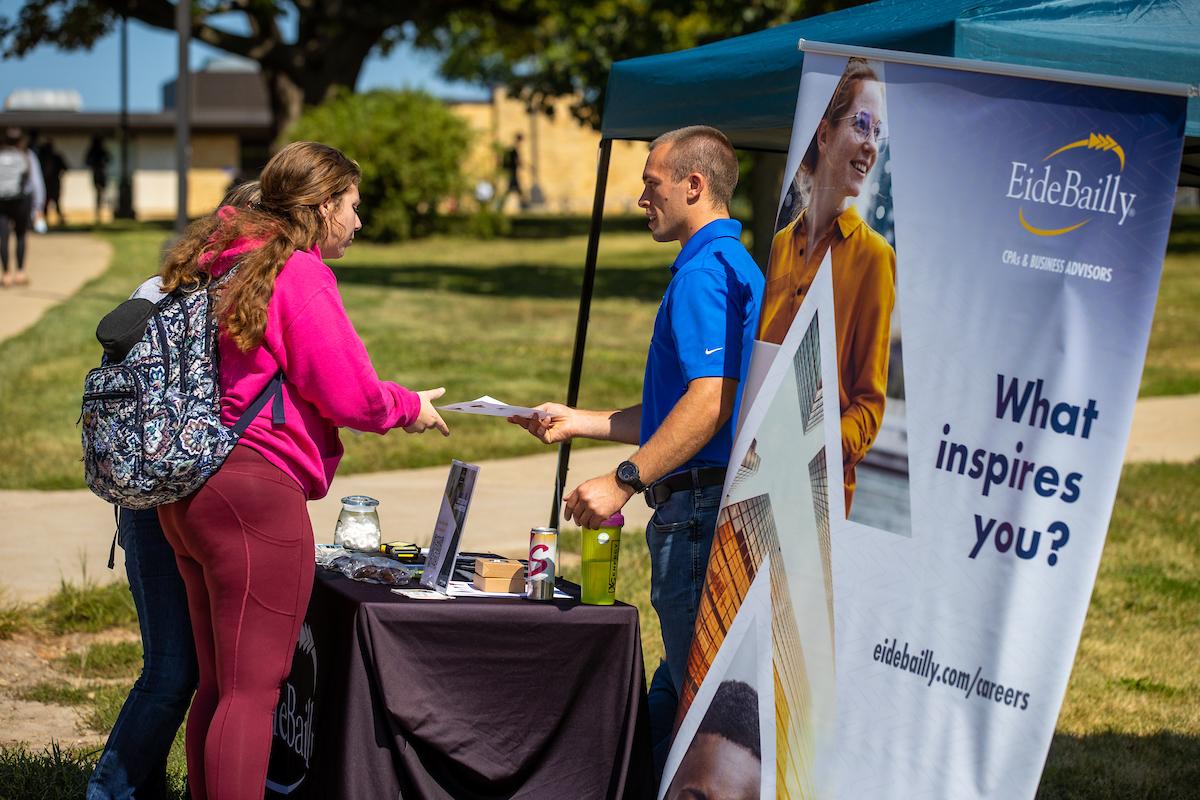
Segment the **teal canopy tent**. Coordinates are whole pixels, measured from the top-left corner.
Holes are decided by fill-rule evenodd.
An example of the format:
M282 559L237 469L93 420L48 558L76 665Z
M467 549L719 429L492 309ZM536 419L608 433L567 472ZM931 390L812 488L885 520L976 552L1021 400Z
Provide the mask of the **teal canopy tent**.
M727 132L737 148L787 152L803 57L796 45L801 38L813 41L1190 84L1200 81L1200 2L1193 0L1047 0L1036 2L1009 0L881 0L870 4L683 51L617 62L610 72L602 128L603 138L648 140L665 131L688 124L711 124ZM1186 135L1200 138L1200 97L1190 99Z
M622 61L613 65L607 86L595 196L567 400L573 407L577 402L612 139L651 140L665 131L692 124L708 124L723 130L738 149L787 152L803 61L799 40L865 47L1193 85L1189 100L1181 184L1200 186L1200 101L1193 86L1200 80L1200 0L881 0L873 3L678 52ZM558 503L565 480L570 451L569 442L561 447L551 525L558 521Z

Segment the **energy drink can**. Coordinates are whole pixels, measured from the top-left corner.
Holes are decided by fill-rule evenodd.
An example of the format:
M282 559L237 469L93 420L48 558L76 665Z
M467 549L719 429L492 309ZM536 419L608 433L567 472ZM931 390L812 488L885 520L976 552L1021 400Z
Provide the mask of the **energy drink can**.
M531 529L526 585L526 595L528 599L549 601L553 599L556 570L559 557L558 532L555 528L539 528Z

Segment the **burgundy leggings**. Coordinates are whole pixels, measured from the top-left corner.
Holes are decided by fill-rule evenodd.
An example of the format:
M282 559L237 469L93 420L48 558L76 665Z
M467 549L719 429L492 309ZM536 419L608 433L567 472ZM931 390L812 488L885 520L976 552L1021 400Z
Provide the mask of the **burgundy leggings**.
M185 582L199 668L199 683L187 721L186 746L190 795L197 800L241 800L263 797L272 737L272 719L281 684L289 672L293 653L310 595L314 571L313 535L304 496L296 482L252 449L237 445L219 471L193 496L159 508L159 516Z

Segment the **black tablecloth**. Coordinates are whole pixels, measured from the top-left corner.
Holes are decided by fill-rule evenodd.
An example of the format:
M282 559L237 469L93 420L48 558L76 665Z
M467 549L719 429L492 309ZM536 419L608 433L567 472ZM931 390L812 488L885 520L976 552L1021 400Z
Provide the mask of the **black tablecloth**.
M277 709L268 796L351 798L573 798L640 798L654 795L646 711L646 694L636 609L619 603L610 607L586 606L573 599L541 603L513 598L408 600L380 586L358 583L319 569L293 668Z

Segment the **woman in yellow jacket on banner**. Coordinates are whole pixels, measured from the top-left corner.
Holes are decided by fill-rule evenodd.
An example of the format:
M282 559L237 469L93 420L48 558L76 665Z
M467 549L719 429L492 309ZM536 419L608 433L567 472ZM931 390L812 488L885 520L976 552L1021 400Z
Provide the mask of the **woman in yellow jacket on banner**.
M890 319L895 300L895 252L885 239L864 222L851 201L861 194L885 140L883 87L873 69L862 59L850 59L795 176L802 210L795 219L776 233L772 246L759 329L759 340L781 344L827 251L831 253L841 433L845 487L845 509L848 517L856 483L855 470L874 442L883 418L890 346Z

